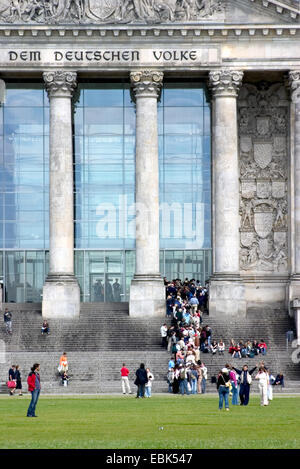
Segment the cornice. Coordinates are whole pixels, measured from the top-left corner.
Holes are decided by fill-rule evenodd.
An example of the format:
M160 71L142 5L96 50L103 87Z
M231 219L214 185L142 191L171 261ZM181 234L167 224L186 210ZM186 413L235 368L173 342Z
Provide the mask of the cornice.
M263 7L268 8L272 8L279 14L283 14L288 13L292 20L298 19L299 21L300 11L300 5L295 2L290 1L286 2L281 1L277 0L248 0L252 3L254 3L261 4Z
M157 37L188 37L219 38L217 37L242 38L249 39L249 37L264 38L296 37L300 35L300 25L290 25L285 23L273 25L267 24L253 24L249 25L241 24L229 24L223 25L217 24L201 25L197 24L179 25L139 26L111 26L107 25L103 26L21 26L0 26L0 41L6 37L15 38L37 38L41 39L50 38L57 39L70 37L79 39L92 38L96 39L100 37L130 38L134 38L138 39L146 37L150 38Z

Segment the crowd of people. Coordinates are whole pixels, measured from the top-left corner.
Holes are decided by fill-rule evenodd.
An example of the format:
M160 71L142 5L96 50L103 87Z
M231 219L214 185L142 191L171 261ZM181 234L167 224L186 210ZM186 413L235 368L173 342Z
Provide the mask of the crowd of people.
M239 340L241 341L236 342L232 339L231 339L228 351L232 356L234 358L253 358L259 354L266 355L268 346L263 338L259 341L255 340L251 341L249 340L245 341Z
M205 394L208 375L207 367L200 359L200 353L210 353L214 355L224 355L227 349L232 358L253 358L259 354L266 355L268 347L264 339L249 341L242 340L236 341L231 339L228 349L223 339L217 341L212 338L213 332L209 324L203 325L203 316L208 313L207 303L208 299L208 288L201 285L199 281L185 279L184 283L178 279L168 282L165 278L166 296L166 316L171 320L169 327L165 322L161 327L161 345L171 354L168 365L167 380L169 393L178 394ZM261 405L267 405L272 399L272 390L274 385L284 387L284 377L282 371L274 378L262 361L250 370L246 364L240 369L228 364L218 372L218 376L212 376L210 381L215 383L219 394L219 408L229 409L229 400L230 396L232 405L247 405L249 401L252 377L258 381L261 400ZM150 368L141 363L135 374L135 379L134 383L137 387L136 398L152 397L152 384L154 376ZM40 390L39 364L34 364L27 380L29 390L32 394L32 401L28 410L28 416L34 416L35 408ZM11 396L18 392L22 397L22 383L19 365L11 365L7 384ZM63 353L59 362L58 371L63 385L67 386L69 380L67 354ZM129 379L129 370L124 362L121 371L121 387L123 395L132 394ZM4 321L7 334L12 334L12 314L6 308L4 312ZM50 327L48 321L44 320L40 331L43 336L50 334Z
M190 280L186 278L183 282L177 278L170 282L164 277L164 282L166 290L166 316L169 317L176 316L177 312L189 311L192 313L197 313L202 316L204 313L208 314L208 286L203 286L199 280L192 279Z
M217 388L219 395L219 410L222 410L223 405L228 412L229 408L229 399L231 396L231 404L247 406L249 402L251 386L253 382L252 375L256 381L257 379L260 398L260 406L267 406L273 399L273 386L279 386L284 387L284 377L281 371L275 378L263 361L259 365L257 365L251 369L249 369L247 363L240 369L228 364L220 370L216 379ZM258 369L258 370L254 376L254 372Z
M139 368L135 371L135 379L134 383L137 387L136 398L151 398L152 394L152 383L154 380L154 376L152 372L148 366L146 369L144 363L141 363ZM122 391L123 395L132 394L132 393L129 381L129 375L130 371L124 362L120 371L121 375L121 383Z

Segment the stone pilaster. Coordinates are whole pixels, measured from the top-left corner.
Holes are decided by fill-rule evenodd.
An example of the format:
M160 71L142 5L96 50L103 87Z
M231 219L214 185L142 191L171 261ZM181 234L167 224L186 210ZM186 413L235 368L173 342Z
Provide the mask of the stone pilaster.
M130 290L130 305L129 310L131 316L160 315L165 314L165 294L163 282L159 270L159 177L158 152L157 103L160 95L164 73L157 71L143 70L131 72L130 76L133 96L136 104L136 264L135 273Z
M298 70L293 70L289 72L288 83L290 91L292 112L293 118L294 128L292 132L293 140L292 145L294 156L292 168L292 191L291 196L293 207L293 211L294 215L292 219L292 269L290 282L289 297L290 300L300 299L300 69Z
M213 273L210 283L210 297L209 306L211 315L222 315L226 314L239 315L246 315L246 303L244 297L244 287L240 279L239 270L239 251L240 247L239 234L239 173L238 150L237 111L237 98L239 89L242 83L243 72L226 69L220 69L209 73L209 83L212 93L212 153L213 175L213 236L214 260Z
M49 214L50 218L49 249L49 273L43 289L43 316L47 318L62 317L72 318L79 316L80 306L80 295L79 286L74 274L74 229L73 172L72 122L71 98L77 85L75 72L51 71L43 74L46 89L48 93L50 104L50 199Z

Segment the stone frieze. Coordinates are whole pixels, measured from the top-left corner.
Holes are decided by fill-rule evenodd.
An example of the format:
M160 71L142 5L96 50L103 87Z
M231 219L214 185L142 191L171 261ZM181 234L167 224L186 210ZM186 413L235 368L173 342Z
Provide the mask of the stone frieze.
M153 24L181 22L191 22L213 18L218 18L219 14L224 12L225 6L221 0L0 0L0 23L25 24L115 24L130 23Z

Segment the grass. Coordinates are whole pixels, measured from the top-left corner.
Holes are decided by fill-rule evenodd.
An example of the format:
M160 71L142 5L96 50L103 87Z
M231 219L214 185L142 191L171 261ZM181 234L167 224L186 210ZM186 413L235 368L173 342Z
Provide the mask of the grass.
M136 399L132 396L41 396L37 408L38 418L26 418L26 411L29 404L29 396L0 397L0 449L75 449L217 449L230 448L263 449L300 449L300 397L275 397L269 407L260 407L258 396L251 396L249 406L231 406L230 412L218 411L218 394L202 396L155 395L150 399Z

